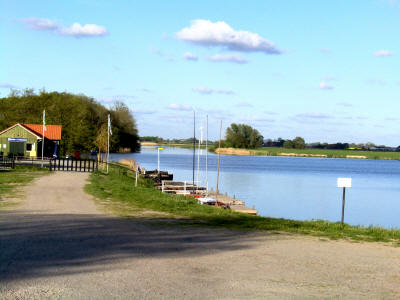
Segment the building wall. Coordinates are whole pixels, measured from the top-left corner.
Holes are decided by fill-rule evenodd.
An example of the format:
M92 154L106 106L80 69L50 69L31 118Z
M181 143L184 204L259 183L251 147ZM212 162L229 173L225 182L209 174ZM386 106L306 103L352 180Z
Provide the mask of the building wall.
M24 139L18 143L24 143L24 156L29 156L36 157L38 149L37 144L38 138L33 134L21 126L18 125L13 128L1 134L0 135L0 153L2 152L6 157L10 151L10 138L19 139ZM32 151L27 151L27 144L32 144Z

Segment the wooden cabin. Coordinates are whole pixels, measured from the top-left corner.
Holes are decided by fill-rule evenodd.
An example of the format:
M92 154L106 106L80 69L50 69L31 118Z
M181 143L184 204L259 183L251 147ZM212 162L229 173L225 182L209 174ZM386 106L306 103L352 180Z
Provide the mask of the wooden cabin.
M18 123L1 131L0 132L0 156L13 156L36 157L42 157L43 125L39 124L24 124ZM44 157L53 157L53 154L58 155L59 147L61 139L62 127L61 125L46 125L46 129L44 133Z

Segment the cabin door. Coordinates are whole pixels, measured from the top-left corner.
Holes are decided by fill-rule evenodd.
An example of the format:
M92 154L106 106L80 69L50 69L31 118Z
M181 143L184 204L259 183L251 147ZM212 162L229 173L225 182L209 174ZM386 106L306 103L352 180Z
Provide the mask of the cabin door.
M25 154L25 143L23 142L17 142L14 141L10 142L10 153L14 155L15 156L24 156Z

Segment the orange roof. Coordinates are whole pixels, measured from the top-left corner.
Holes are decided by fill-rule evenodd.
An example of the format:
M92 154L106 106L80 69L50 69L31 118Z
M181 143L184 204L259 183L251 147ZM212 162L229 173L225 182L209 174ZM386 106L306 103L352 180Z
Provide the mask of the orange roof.
M53 140L61 140L62 125L46 125L46 129L44 133L45 138ZM43 125L39 124L20 124L37 135L42 136L43 132Z

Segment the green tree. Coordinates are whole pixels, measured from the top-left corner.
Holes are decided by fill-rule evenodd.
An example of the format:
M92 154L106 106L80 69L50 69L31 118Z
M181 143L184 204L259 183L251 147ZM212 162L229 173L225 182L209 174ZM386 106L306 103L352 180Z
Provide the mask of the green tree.
M111 150L118 151L122 148L134 151L139 148L138 139L138 133L135 120L129 110L127 106L122 103L117 103L109 110L92 98L79 94L40 91L37 93L30 89L22 91L13 90L8 97L0 98L0 131L16 123L21 123L42 124L42 112L46 109L46 124L53 124L62 125L62 139L60 145L60 151L61 155L69 154L75 151L89 151L99 146L98 137L104 135L104 131L103 127L107 124L107 116L110 112L112 119L113 133Z
M231 126L226 129L225 144L227 147L240 148L245 148L249 149L253 148L262 147L263 137L258 131L259 130L254 129L250 126L245 124L238 124L232 123Z
M292 149L293 147L293 142L291 140L287 140L283 143L283 147L287 149Z
M304 149L306 145L305 142L305 140L301 137L297 136L299 137L296 137L296 138L292 140L293 148L298 149Z

